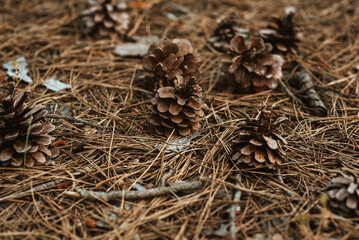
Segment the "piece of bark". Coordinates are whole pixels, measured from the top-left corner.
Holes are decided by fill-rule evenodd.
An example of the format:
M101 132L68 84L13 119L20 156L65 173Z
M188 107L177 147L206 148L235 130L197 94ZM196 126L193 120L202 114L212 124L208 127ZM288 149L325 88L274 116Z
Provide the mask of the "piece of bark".
M309 108L313 109L313 111L314 115L323 117L327 116L327 109L317 93L314 88L312 77L308 74L306 70L302 69L299 69L298 71L294 73L292 77L289 79L289 83L292 87L296 89L299 96L298 96Z

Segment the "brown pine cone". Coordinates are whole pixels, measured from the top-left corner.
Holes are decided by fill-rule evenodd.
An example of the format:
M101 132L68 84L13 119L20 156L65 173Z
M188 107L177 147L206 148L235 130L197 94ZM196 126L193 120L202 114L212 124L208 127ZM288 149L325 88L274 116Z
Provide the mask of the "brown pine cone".
M240 23L239 23L237 19L238 17L232 15L228 17L219 21L218 25L213 34L207 41L212 47L220 51L225 52L229 49L231 39L232 39L239 34L248 35L249 31L248 29L242 28Z
M234 155L232 157L233 160L245 163L250 166L259 167L266 167L270 169L274 169L283 162L281 160L285 153L281 145L287 145L287 141L275 131L276 127L280 125L284 121L288 119L285 117L280 117L273 122L271 118L271 109L267 107L261 110L258 120L249 120L244 123L234 141L233 148Z
M153 115L150 120L150 122L155 128L156 133L169 137L173 130L181 136L185 136L200 128L200 118L205 115L201 109L204 104L201 99L202 95L201 91L202 91L201 87L196 82L196 80L193 76L187 83L182 76L177 76L174 81L174 86L163 86L158 89L156 95L151 101L152 104L151 109Z
M294 13L292 12L284 17L275 17L272 23L267 26L267 29L263 29L259 31L259 35L263 38L265 42L272 44L274 53L279 53L285 55L288 53L296 54L298 49L297 43L300 42L300 36L299 29L293 22Z
M275 89L278 85L278 81L282 76L282 68L283 60L280 55L271 54L272 46L268 43L264 43L263 39L261 38L246 39L244 35L239 35L231 40L230 48L228 54L222 57L222 69L227 75L228 80L232 82L234 81L239 84L237 91L243 93L260 92L269 89Z
M82 13L82 18L86 26L86 31L89 33L98 33L102 36L120 35L122 36L126 35L130 24L130 17L125 0L88 0L90 8Z
M174 86L173 81L178 76L183 77L186 84L192 77L197 78L199 77L198 64L200 60L199 56L195 53L190 42L186 39L176 39L172 40L166 39L162 39L155 43L154 43L149 47L147 56L144 57L143 66L147 76L155 85L156 91L161 86Z
M19 166L24 163L25 153L26 155L25 165L28 167L32 167L36 162L41 163L45 163L48 157L52 157L58 154L58 148L49 149L49 146L53 138L48 134L56 128L50 123L46 123L44 118L47 114L47 112L42 105L35 105L27 106L25 102L27 94L23 93L15 97L15 92L13 86L11 86L8 96L4 98L0 97L0 161L2 165L6 165L10 164L14 166Z
M344 217L359 217L359 190L358 186L359 184L359 180L354 173L348 172L348 174L341 173L336 177L331 180L326 187L325 191L328 197L329 208L335 213Z

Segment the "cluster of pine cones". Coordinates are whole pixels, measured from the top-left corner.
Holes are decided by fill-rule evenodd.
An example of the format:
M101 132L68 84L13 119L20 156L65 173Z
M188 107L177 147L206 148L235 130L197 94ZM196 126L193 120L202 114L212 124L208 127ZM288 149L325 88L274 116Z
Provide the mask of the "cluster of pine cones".
M227 54L222 56L222 70L226 73L228 81L232 84L236 86L234 91L241 93L254 93L269 89L275 89L278 85L278 81L282 76L282 66L284 62L283 58L288 54L296 54L297 50L297 44L300 40L300 34L298 28L293 22L294 13L292 12L284 17L276 17L266 28L259 31L259 33L251 37L249 31L242 27L238 20L235 16L231 16L222 20L219 24L212 37L208 39L208 43L214 48Z
M152 114L150 121L157 134L168 136L175 135L186 136L200 129L200 121L204 114L202 108L205 104L202 100L203 93L201 88L198 84L200 58L187 39L163 39L151 45L144 59L143 64L147 79L154 83L155 93L151 101L150 109ZM270 89L275 89L278 85L278 81L282 76L282 65L287 54L297 54L297 45L300 40L298 28L293 22L294 12L286 16L274 18L272 23L251 38L249 31L241 26L234 15L220 21L212 37L208 39L208 43L214 48L224 53L221 59L222 69L230 83L235 85L236 91L242 93L252 93ZM33 167L35 163L44 163L48 159L58 155L58 148L52 146L53 137L49 134L56 128L50 123L46 122L47 111L40 105L26 105L27 91L16 96L14 87L12 84L7 92L0 94L0 164L5 165ZM275 169L282 163L282 159L285 154L283 147L288 144L284 138L276 132L276 128L288 118L284 117L272 119L272 109L265 104L255 119L249 119L241 124L237 133L233 138L233 151L232 160L237 163L243 163L253 167L265 167L269 169ZM127 33L131 22L128 6L124 0L89 0L91 7L82 13L87 33L97 32L102 36L120 35L124 37ZM345 217L359 217L359 180L355 174L351 173L346 174L342 173L330 181L326 189L330 210Z
M199 121L204 115L202 108L204 104L201 99L202 95L202 89L197 83L197 79L199 75L198 67L199 61L199 56L194 51L189 41L184 39L176 39L172 40L164 39L151 45L148 51L148 55L144 59L143 67L147 72L147 78L156 83L156 93L154 97L151 101L152 104L151 109L153 115L149 122L154 126L157 133L166 135L167 137L174 133L185 136L199 129L200 125Z
M146 78L152 81L155 86L155 94L151 102L151 117L150 122L158 134L168 136L174 134L185 136L200 129L199 121L204 114L202 108L203 104L201 89L197 82L199 75L198 67L200 58L193 49L189 41L184 39L164 39L151 45L144 60L143 67L146 72ZM230 84L235 85L238 92L245 93L256 92L276 88L282 75L283 55L288 52L295 53L292 49L296 49L297 37L297 29L292 22L293 13L283 18L276 18L273 24L267 27L271 30L253 38L249 38L249 31L240 26L235 15L221 21L213 35L208 41L215 49L226 53L222 58L222 69L226 74ZM285 153L282 148L288 142L276 132L276 128L287 118L281 117L272 121L271 108L265 105L260 111L257 118L248 120L242 125L233 142L233 161L245 163L250 166L274 169L280 164Z

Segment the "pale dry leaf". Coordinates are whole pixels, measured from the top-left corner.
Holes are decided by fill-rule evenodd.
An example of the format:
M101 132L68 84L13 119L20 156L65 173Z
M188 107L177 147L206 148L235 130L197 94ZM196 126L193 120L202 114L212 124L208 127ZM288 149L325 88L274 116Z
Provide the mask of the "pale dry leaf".
M25 57L21 57L23 56L19 57L14 61L10 61L3 64L3 68L7 69L7 72L8 76L17 78L24 81L28 83L32 83L33 82L30 76L28 76L28 70L26 69L27 63Z
M62 90L71 88L71 86L62 82L58 80L57 81L55 76L54 76L49 79L45 81L42 84L48 89L57 92Z

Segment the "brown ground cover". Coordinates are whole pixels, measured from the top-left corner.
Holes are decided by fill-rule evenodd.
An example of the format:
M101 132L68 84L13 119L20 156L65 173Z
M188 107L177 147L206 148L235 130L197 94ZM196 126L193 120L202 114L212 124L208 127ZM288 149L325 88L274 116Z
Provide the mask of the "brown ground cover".
M134 35L189 39L202 57L199 82L204 91L205 113L201 129L186 148L179 151L166 149L180 137L166 138L156 135L148 122L149 107L153 85L138 78L142 65L141 58L124 58L114 54L114 48L122 41L118 38L97 40L83 35L79 16L87 1L0 0L0 64L13 61L19 56L25 56L34 84L18 83L17 92L31 89L30 102L45 104L51 113L91 121L92 125L61 119L50 119L57 128L54 133L57 140L62 140L67 144L61 147L61 154L47 164L28 168L0 167L0 239L229 239L233 233L240 239L359 239L359 229L354 219L346 219L330 213L326 207L323 189L330 179L343 167L359 174L359 126L359 79L353 68L359 63L359 2L355 0L332 1L292 0L270 1L266 0L252 1L217 0L205 1L178 0L174 2L191 12L186 14L159 0L150 10L132 12L138 21ZM226 83L220 72L220 53L209 47L206 41L216 26L216 19L235 13L242 18L243 26L255 31L265 27L274 14L283 15L284 9L289 5L297 6L295 22L300 26L303 37L300 47L301 56L294 57L314 79L315 88L328 110L328 117L314 117L308 108L293 102L281 88L250 95L229 94L223 91ZM245 113L254 118L261 104L268 99L273 106L275 116L285 116L289 119L278 130L288 141L287 153L279 172L250 168L231 162L231 142ZM202 187L194 191L174 193L143 199L90 200L69 195L77 189L106 192L158 187L165 181L168 186L178 181L202 181ZM71 85L71 89L53 93L41 85L41 81L55 75L63 82ZM1 88L9 83L2 71ZM287 69L283 81L287 81L293 69ZM25 191L44 184L50 184L36 191ZM178 17L169 19L168 12Z

